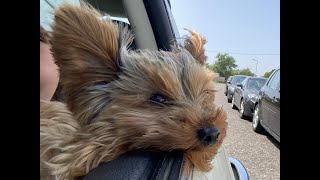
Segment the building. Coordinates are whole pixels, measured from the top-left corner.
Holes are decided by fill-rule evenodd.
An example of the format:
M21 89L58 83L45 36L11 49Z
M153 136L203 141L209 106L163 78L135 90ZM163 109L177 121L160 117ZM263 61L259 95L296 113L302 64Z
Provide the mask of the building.
M224 83L225 81L225 77L220 77L219 73L214 73L214 81L216 82L220 82Z

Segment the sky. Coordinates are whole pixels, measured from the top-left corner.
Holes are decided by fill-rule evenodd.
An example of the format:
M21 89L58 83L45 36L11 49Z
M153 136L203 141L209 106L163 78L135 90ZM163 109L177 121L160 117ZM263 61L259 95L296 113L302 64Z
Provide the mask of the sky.
M171 4L171 10L180 35L183 36L187 34L184 28L195 30L207 39L207 43L205 47L210 65L216 61L215 57L218 52L227 53L235 58L238 69L248 68L255 74L257 64L257 75L262 76L266 72L280 67L280 0L200 0L196 1L186 0L170 0Z

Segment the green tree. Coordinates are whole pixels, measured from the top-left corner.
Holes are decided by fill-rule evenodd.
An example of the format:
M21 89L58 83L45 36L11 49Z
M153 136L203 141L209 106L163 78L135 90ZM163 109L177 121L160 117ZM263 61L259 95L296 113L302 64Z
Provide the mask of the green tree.
M255 76L255 74L251 72L249 68L244 68L246 69L238 70L238 74L241 75L254 76Z
M267 78L276 70L274 69L270 70L272 71L267 72L262 76L266 78Z
M236 62L234 58L228 54L218 53L215 58L217 59L213 65L212 68L213 71L220 74L221 77L225 77L227 79L228 77L233 75L234 71L234 69L238 66L234 63Z
M231 76L238 75L240 70L236 69L232 69L234 70L231 70Z
M206 68L210 69L210 70L214 71L213 68L213 64L209 64L207 61L205 64Z
M205 64L206 68L209 68L210 65L207 61Z

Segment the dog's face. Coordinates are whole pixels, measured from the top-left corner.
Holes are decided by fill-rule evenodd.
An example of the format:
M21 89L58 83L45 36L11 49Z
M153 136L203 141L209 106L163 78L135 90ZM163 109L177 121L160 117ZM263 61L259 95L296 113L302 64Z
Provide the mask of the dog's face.
M206 69L203 65L206 59L203 46L206 42L204 38L192 31L190 36L186 38L184 46L175 46L171 52L142 50L136 51L131 51L127 49L133 38L127 28L119 27L111 22L98 18L99 14L88 8L80 8L69 6L64 6L55 13L55 23L53 27L52 48L54 57L60 69L60 75L64 95L68 106L83 127L93 123L108 121L115 127L113 134L126 142L128 149L149 149L172 150L177 149L189 152L208 152L207 161L216 151L206 149L215 149L219 147L226 133L226 113L214 105L214 98L213 73Z
M216 109L214 102L214 87L212 81L213 75L207 70L185 49L181 49L174 52L151 52L147 51L123 53L121 56L122 66L122 72L116 81L111 82L110 87L110 96L111 100L107 106L101 111L97 117L97 121L101 121L113 118L118 130L123 131L122 136L129 140L134 148L151 148L167 150L178 149L188 150L205 148L215 144L219 139L219 133L224 133L224 115L222 109Z

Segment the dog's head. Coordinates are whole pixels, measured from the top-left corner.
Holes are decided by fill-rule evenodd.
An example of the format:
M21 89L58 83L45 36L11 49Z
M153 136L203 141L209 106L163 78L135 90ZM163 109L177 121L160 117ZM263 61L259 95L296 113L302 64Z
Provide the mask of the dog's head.
M111 122L115 128L114 134L128 143L128 149L134 149L147 148L165 150L179 149L184 151L195 152L204 151L209 148L216 148L220 145L226 133L226 115L224 111L214 105L214 98L215 92L213 82L213 73L206 69L203 65L207 58L204 54L204 45L207 40L195 32L190 31L190 35L185 39L184 45L175 45L172 51L127 50L134 37L127 28L118 26L110 21L99 18L99 13L88 7L75 7L66 5L59 8L55 14L55 22L53 27L52 46L52 51L59 68L64 97L68 106L82 126L94 123L106 121Z

